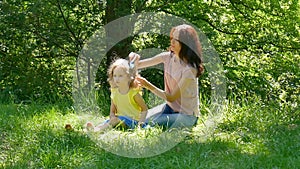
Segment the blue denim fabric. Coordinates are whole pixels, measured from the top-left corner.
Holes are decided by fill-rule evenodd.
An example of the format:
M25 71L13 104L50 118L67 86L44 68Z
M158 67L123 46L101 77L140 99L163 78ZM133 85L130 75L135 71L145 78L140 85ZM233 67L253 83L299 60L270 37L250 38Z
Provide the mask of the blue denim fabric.
M198 118L192 115L187 115L182 113L176 112L172 109L169 105L165 104L162 110L162 112L151 117L150 118L148 121L149 125L152 126L158 125L161 126L169 128L186 127L190 127L194 126L197 122Z
M135 129L133 128L137 127L138 123L139 122L129 117L125 116L117 116L119 120L123 121L125 124L129 129ZM142 128L145 128L147 124L146 123L142 125ZM106 120L105 122L104 120L104 123L108 123L109 121L110 120Z
M128 128L133 129L137 126L138 122L138 121L135 120L130 118L131 117L123 116L118 116L119 119L125 123Z

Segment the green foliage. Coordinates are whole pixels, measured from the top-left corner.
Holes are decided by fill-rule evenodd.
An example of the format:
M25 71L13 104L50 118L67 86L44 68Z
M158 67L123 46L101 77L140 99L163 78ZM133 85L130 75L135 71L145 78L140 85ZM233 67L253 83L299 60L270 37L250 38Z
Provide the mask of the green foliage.
M2 0L0 4L0 102L32 102L31 105L17 104L0 105L0 167L9 168L166 168L299 168L299 120L300 70L299 1L272 0L264 1L221 0L213 1L181 1L177 0L157 1L106 1L52 0L48 1L34 0L25 1L17 0ZM96 30L113 20L126 15L143 11L162 12L182 17L201 29L210 40L222 60L227 80L228 108L224 114L224 119L217 127L212 137L204 142L199 134L200 124L193 129L190 137L166 153L146 159L130 159L112 154L101 149L88 137L80 131L86 118L73 113L73 108L66 107L72 98L72 77L80 51ZM145 50L151 48L168 49L169 37L145 33L124 40L112 48L126 57L129 50L139 51L145 56L150 56L151 52L144 55ZM111 60L109 52L108 58L104 58L98 69L95 81L100 84L100 90L95 93L101 115L109 115L109 93L106 74L107 66ZM211 86L208 71L199 80L200 84L201 114L206 117L210 101ZM140 73L150 81L163 89L163 71L156 69L147 69ZM144 97L150 107L161 102L153 97L149 91L144 91ZM66 123L74 124L75 132L65 132L64 127ZM43 105L46 102L62 102L66 104L60 107Z
M299 104L299 66L299 52L300 46L299 41L299 1L242 1L238 0L226 1L180 1L176 0L160 1L97 1L91 0L81 1L77 0L65 1L42 1L32 0L28 1L12 0L1 1L0 22L0 95L1 101L19 102L29 100L43 100L47 102L62 99L70 100L72 87L72 73L76 69L75 64L84 45L93 34L102 26L122 16L144 11L168 13L186 19L202 30L204 34L208 37L221 58L226 74L228 88L227 93L229 97L240 98L253 95L260 95L264 101L275 100L279 103ZM168 37L148 33L143 33L123 40L113 47L106 55L99 67L95 81L102 83L102 87L108 88L106 73L107 65L111 62L113 51L125 58L130 51L140 51L151 48L167 49L169 45ZM211 91L211 86L208 71L200 79L200 92L208 99ZM151 81L161 83L162 78L148 72L144 75ZM117 34L111 35L108 29L105 33L110 36L118 36ZM118 25L122 32L122 25Z
M100 9L94 5L87 5L87 1L78 4L79 1L75 2L63 1L22 1L9 0L1 2L0 25L1 31L0 35L1 49L1 56L0 61L1 65L0 96L2 101L13 101L17 102L34 100L38 99L45 102L55 102L61 100L71 100L72 82L72 71L75 69L74 64L77 56L85 39L89 37L96 28L90 26L91 22L95 25L100 23L101 17ZM88 13L93 14L93 18L87 16Z
M71 100L71 87L70 82L68 82L71 78L71 74L67 72L69 72L72 65L66 60L60 60L60 58L29 58L19 57L19 60L10 58L2 57L1 60L5 63L11 63L2 66L3 70L11 70L3 72L4 77L1 86L2 91L1 93L2 101L13 101L18 102L25 101L29 102L34 101L36 102L37 100L42 101L48 100L50 102L55 102L58 100ZM10 97L7 96L15 97L11 100L6 100ZM10 69L15 66L13 70Z
M236 97L249 96L254 94L259 95L266 100L274 99L280 101L299 102L299 76L300 58L299 54L300 46L299 24L300 22L298 1L279 1L273 0L268 2L252 1L174 1L168 1L171 2L162 4L158 3L152 6L157 7L158 4L160 10L172 14L183 17L202 29L211 41L218 52L223 63L228 83L228 95ZM204 76L201 80L202 84L209 85L209 79Z

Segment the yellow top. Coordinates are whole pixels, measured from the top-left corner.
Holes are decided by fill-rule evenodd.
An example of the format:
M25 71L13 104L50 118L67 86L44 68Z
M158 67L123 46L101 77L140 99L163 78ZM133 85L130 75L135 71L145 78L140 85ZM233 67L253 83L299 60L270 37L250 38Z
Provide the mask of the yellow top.
M125 94L121 94L118 90L117 88L112 88L111 91L111 98L117 110L117 114L116 115L122 116L126 116L138 121L140 117L141 110L142 110L140 106L135 102L134 97L136 94L140 92L140 89L129 89L129 91Z

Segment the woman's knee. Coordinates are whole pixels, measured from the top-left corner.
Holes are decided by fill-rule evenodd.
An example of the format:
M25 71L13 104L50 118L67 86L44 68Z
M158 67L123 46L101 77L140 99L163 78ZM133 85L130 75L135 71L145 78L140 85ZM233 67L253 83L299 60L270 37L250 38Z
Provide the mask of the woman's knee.
M194 126L197 122L197 117L188 115L185 115L177 113L178 114L163 114L157 118L152 121L152 125L156 125L165 126L170 128L185 127L190 127Z

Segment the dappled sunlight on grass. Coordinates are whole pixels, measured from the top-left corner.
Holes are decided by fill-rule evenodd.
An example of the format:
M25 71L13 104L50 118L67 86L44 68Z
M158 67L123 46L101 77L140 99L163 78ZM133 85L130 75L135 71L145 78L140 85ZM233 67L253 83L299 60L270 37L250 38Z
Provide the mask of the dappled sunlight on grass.
M125 131L111 130L101 134L97 133L90 133L90 137L102 148L117 155L133 158L143 158L158 155L167 151L174 147L184 139L187 134L186 130L176 129L171 129L167 131L162 131L162 129L154 127L155 128L141 129L136 129L132 131Z
M1 130L1 135L7 135L4 139L8 142L2 146L11 147L8 151L1 153L3 157L1 161L6 163L0 165L8 167L17 166L23 168L27 168L31 166L41 167L46 166L53 168L60 166L67 166L69 160L71 159L80 162L82 157L77 153L80 146L92 144L86 136L75 132L70 133L65 131L64 125L66 121L76 122L77 120L75 115L71 113L62 114L62 111L52 106L38 106L33 113L26 105L19 109L19 105L11 105L12 107L16 107L15 111L11 111L8 116L6 116L6 120L1 120L1 124L6 121L10 124L5 126ZM66 161L62 160L67 157ZM9 107L8 111L10 111Z
M71 108L62 108L54 105L1 105L2 116L0 120L0 153L0 167L9 168L104 168L121 168L120 163L124 169L134 166L141 168L168 168L176 166L180 168L187 166L191 168L248 168L252 166L252 168L299 168L300 146L300 127L299 112L287 107L271 107L254 100L248 100L247 103L229 104L223 115L222 121L216 124L211 132L207 132L205 122L208 117L204 113L193 130L163 130L159 128L137 129L126 131L114 129L108 130L102 133L89 133L83 132L83 125L88 121L92 121L98 124L105 120L102 116L81 115L75 114ZM72 124L73 130L65 131L65 124Z

